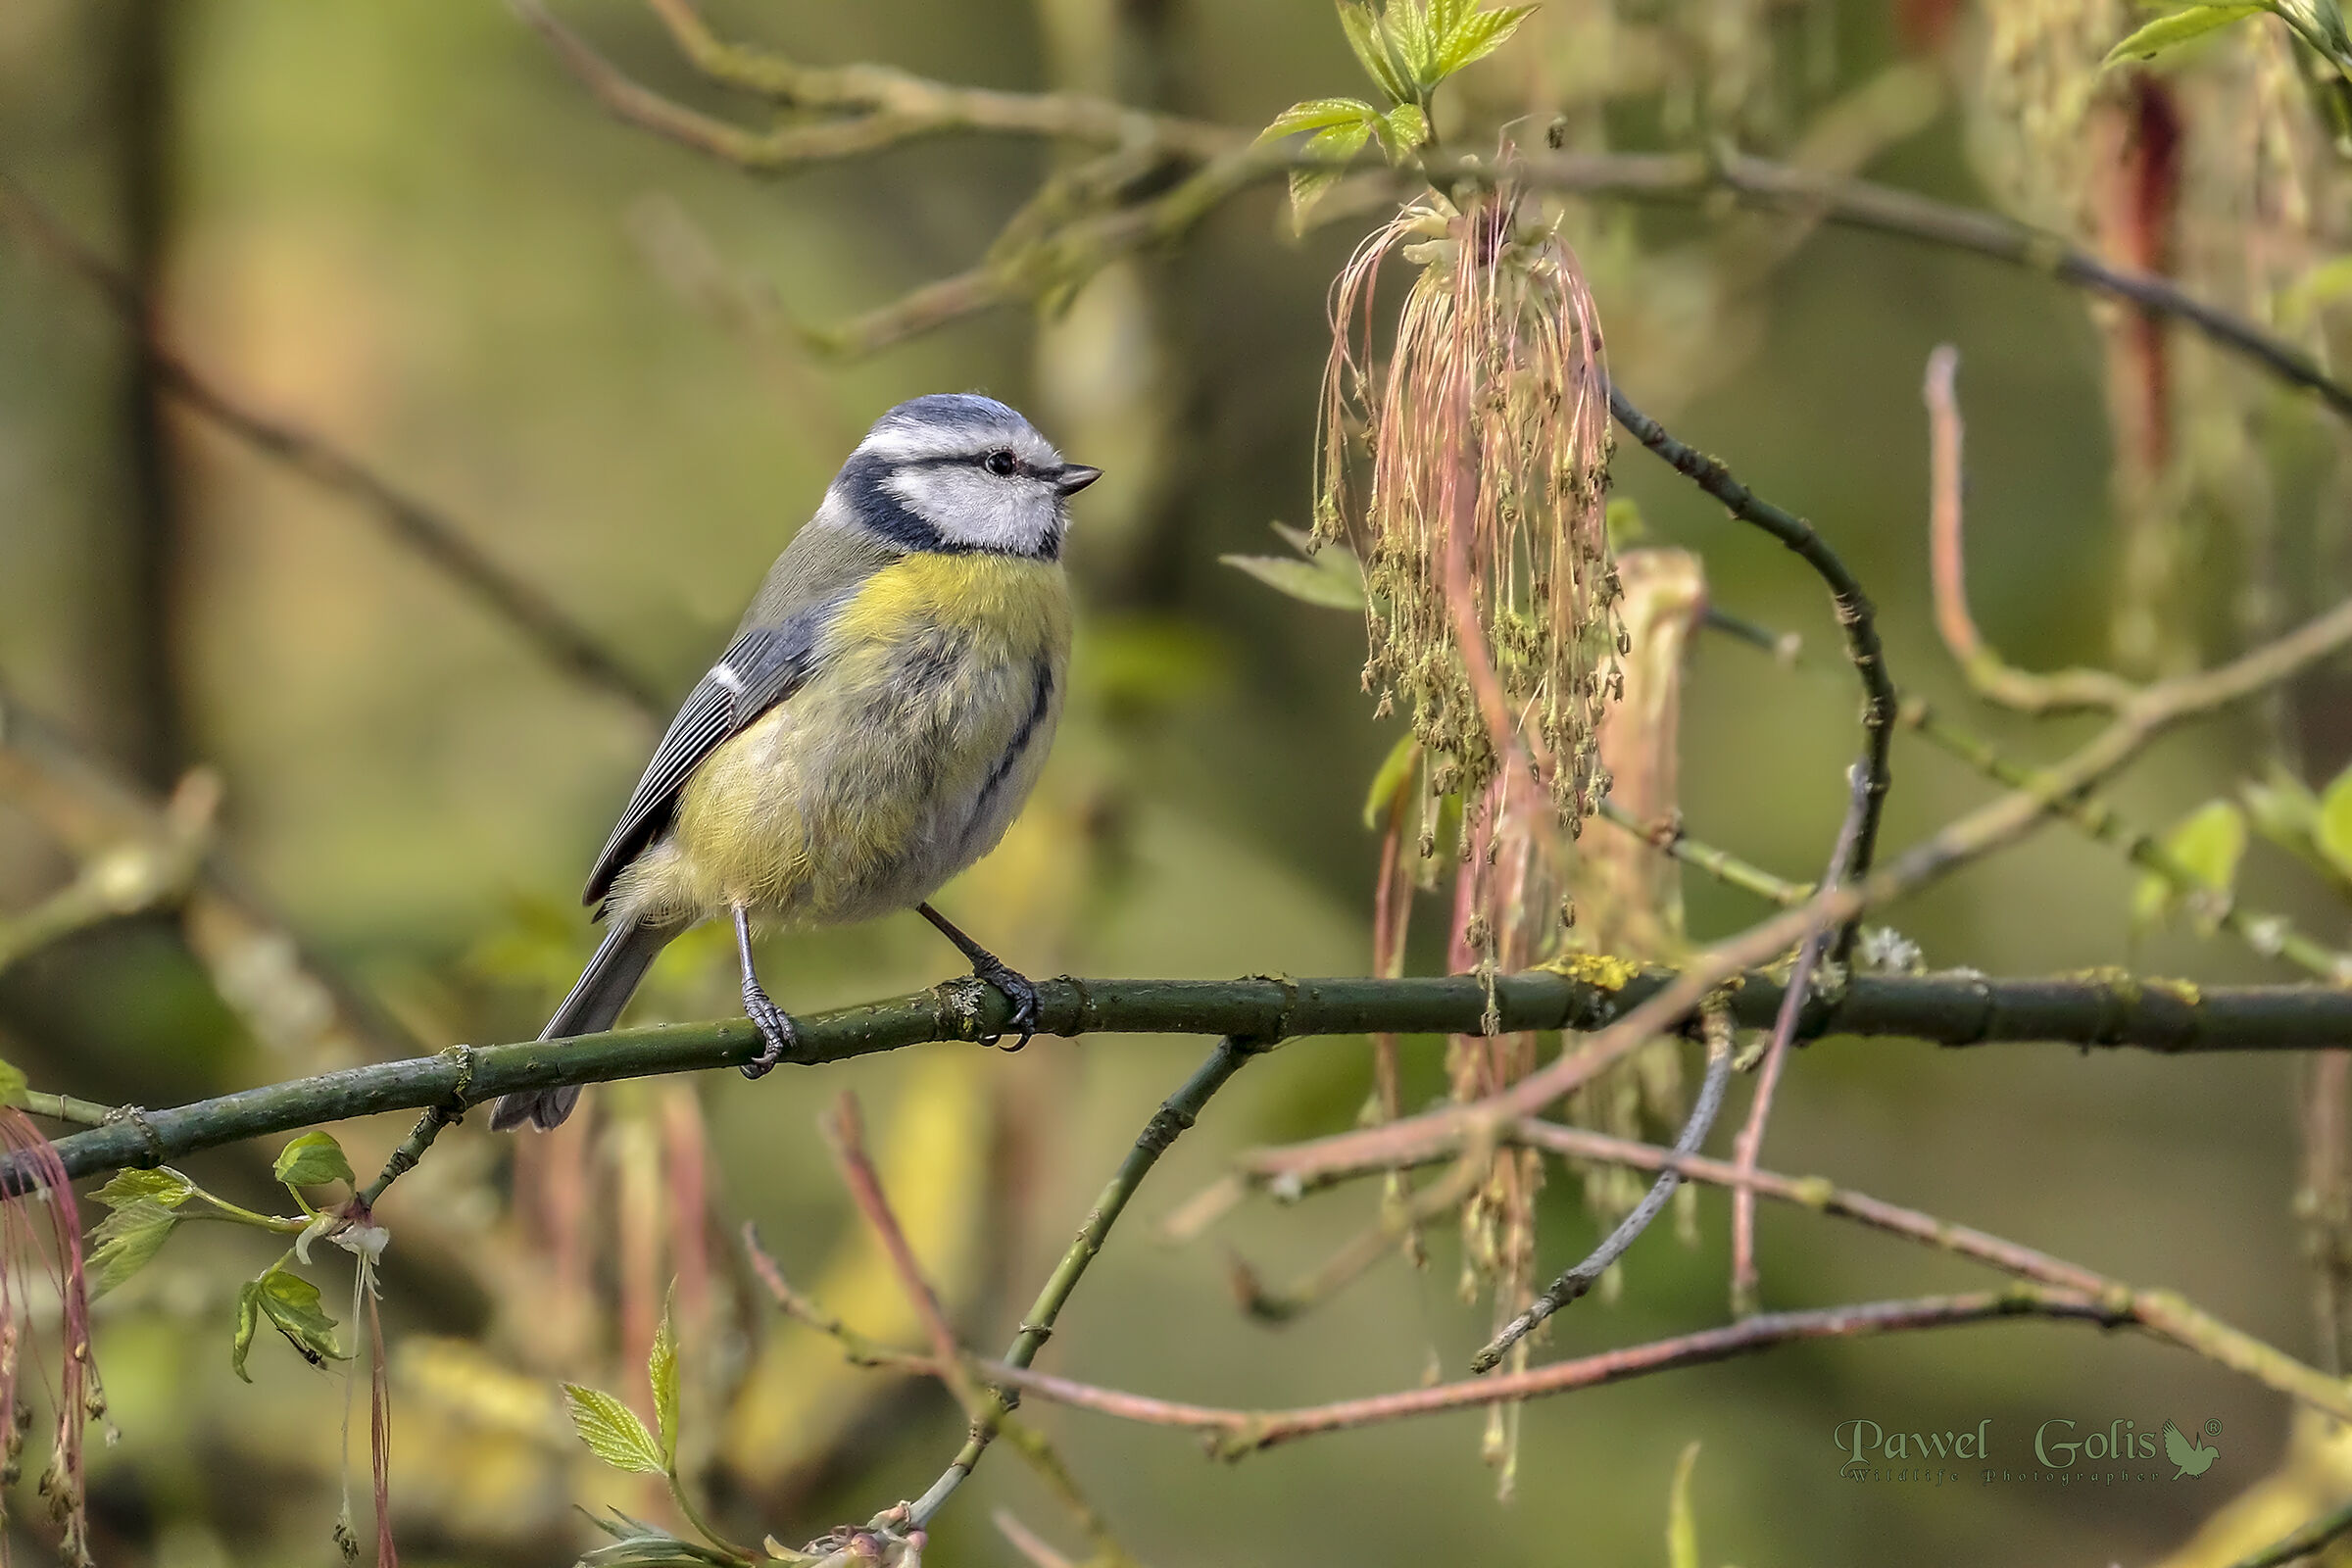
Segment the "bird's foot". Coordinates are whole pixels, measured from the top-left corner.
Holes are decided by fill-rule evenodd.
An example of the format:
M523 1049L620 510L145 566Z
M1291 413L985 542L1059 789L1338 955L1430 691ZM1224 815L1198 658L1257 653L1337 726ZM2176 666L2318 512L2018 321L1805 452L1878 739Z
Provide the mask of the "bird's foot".
M1009 1052L1017 1052L1026 1046L1034 1036L1039 1022L1037 989L1030 980L996 959L975 962L973 973L976 977L1004 994L1013 1004L1008 1024L1018 1031L1018 1038L1012 1046L1002 1048ZM1001 1033L986 1038L982 1044L998 1046L1004 1036Z
M800 1043L797 1027L791 1017L776 1005L755 979L747 977L742 991L746 1014L759 1030L763 1042L762 1051L753 1059L742 1066L741 1071L747 1079L756 1080L765 1075L798 1049Z

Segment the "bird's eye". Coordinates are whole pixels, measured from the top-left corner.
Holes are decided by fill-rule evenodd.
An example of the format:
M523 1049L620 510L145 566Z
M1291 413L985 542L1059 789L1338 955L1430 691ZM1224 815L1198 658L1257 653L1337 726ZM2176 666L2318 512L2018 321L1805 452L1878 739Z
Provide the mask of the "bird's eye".
M992 473L1001 476L1011 476L1020 466L1012 451L1001 449L990 453L983 459L983 466Z

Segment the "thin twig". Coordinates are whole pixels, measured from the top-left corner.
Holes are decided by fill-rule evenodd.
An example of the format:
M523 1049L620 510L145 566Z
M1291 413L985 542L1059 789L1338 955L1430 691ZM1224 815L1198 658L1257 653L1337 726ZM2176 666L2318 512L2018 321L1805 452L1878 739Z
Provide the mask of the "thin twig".
M2040 675L2010 664L1984 642L1969 608L1964 562L1964 474L1962 465L1964 425L1956 394L1958 350L1946 343L1931 352L1922 392L1930 417L1931 453L1930 558L1936 622L1941 637L1974 691L1999 705L2034 714L2090 710L2115 711L2139 692L2137 684L2103 670L2080 668Z
M74 235L13 178L0 173L0 220L100 295L139 339L160 385L198 414L254 449L317 483L359 502L399 544L470 592L493 615L517 631L559 669L658 718L667 713L668 702L611 651L597 633L563 610L538 587L500 564L472 541L474 533L324 438L234 397L178 353L147 321L133 282Z
M2213 904L2217 891L2167 848L2159 837L2134 823L2102 796L2083 790L2053 804L2053 812L2094 840L2118 848L2131 862L2159 877L2182 895ZM2329 948L2298 929L2289 915L2243 904L2232 892L2222 908L2203 914L2217 929L2234 936L2260 957L2284 961L2337 985L2352 981L2352 954ZM2004 758L1987 740L1956 723L1924 700L1906 696L1897 711L1900 724L2011 790L2031 790L2037 777L2032 769ZM1705 624L1711 629L1769 654L1785 665L1797 665L1799 639L1711 609Z
M2078 1293L2022 1285L2002 1290L1874 1302L1755 1316L1735 1324L1512 1373L1293 1409L1253 1410L1180 1403L998 1364L982 1363L979 1372L1050 1400L1135 1422L1195 1430L1209 1436L1215 1452L1230 1458L1307 1436L1559 1394L1736 1357L1801 1341L1841 1340L2023 1317L2082 1321L2112 1328L2128 1319L2116 1307Z
M2017 1243L1838 1186L1823 1178L1742 1171L1734 1164L1531 1117L1495 1131L1501 1142L1538 1148L1569 1159L1613 1163L1649 1171L1676 1171L1692 1181L1747 1192L1849 1220L2001 1270L2025 1281L2096 1298L2148 1333L2339 1419L2352 1414L2352 1387L2220 1320L2171 1291L2137 1288ZM1239 1165L1249 1181L1283 1192L1301 1192L1392 1168L1365 1160L1342 1137L1245 1154ZM1453 1157L1453 1149L1441 1147L1418 1152L1416 1163Z
M1810 885L1792 883L1725 851L1690 838L1677 817L1648 823L1616 803L1613 797L1603 796L1595 813L1602 820L1629 832L1662 853L1720 881L1787 908L1802 904L1816 889Z
M1198 160L1248 142L1246 131L1151 112L1083 94L1002 92L948 83L871 63L830 68L806 66L773 51L726 41L714 34L687 0L648 0L689 62L714 81L778 101L801 116L758 133L686 108L633 82L535 0L512 0L515 12L553 46L563 64L616 117L748 171L776 173L813 163L870 154L918 138L954 133L1026 136L1108 146L1150 146Z
M993 1512L992 1521L1007 1543L1021 1557L1035 1568L1077 1568L1071 1560L1053 1548L1021 1523L1008 1509L1000 1507Z
M862 155L913 137L962 132L1030 135L1126 147L1153 147L1200 162L1230 162L1249 145L1250 132L1147 112L1083 95L989 92L931 80L876 65L813 68L715 38L684 0L652 0L688 59L713 80L836 118L785 122L765 133L748 130L653 94L612 68L533 0L514 0L517 10L610 112L710 156L754 172L778 172L818 160ZM1840 169L1810 169L1712 151L1699 154L1521 154L1508 162L1431 154L1408 175L1368 170L1364 179L1387 194L1400 182L1494 182L1507 177L1534 188L1588 197L1704 204L1723 195L1743 206L1797 214L1808 220L1887 233L2018 266L2182 321L2284 381L2313 391L2339 413L2352 415L2352 389L2331 379L2307 354L2156 275L2113 267L2062 238L2002 217L1846 177ZM1101 228L1090 239L1097 264L1188 227L1212 205L1321 158L1298 149L1253 157L1148 223ZM1004 302L1012 295L994 289L966 289L944 311L927 314L925 326Z
M1284 1032L1272 1031L1261 1037L1226 1036L1200 1068L1162 1103L1137 1138L1124 1160L1105 1185L1070 1246L1035 1299L1003 1362L992 1364L990 1370L1027 1368L1052 1333L1063 1306L1140 1184L1174 1141L1192 1125L1206 1102L1248 1062ZM976 1419L966 1443L939 1479L911 1507L908 1517L915 1529L926 1526L976 1465L994 1434L995 1422L984 1415ZM999 1391L989 1399L994 1416L1000 1419L1013 1408L1013 1397Z
M2169 849L2160 837L2129 819L2105 798L2084 791L2056 802L2054 811L2091 839L2117 848L2130 862L2163 879L2180 895L2198 901L2201 916L2264 958L2285 961L2334 985L2352 981L2352 954L2328 947L2298 928L2288 914L2244 904L2232 891L2224 896ZM1986 741L1957 725L1925 702L1907 699L1900 712L1901 722L1923 738L2009 789L2032 789L2036 779L2033 770L2006 759ZM2206 908L2218 900L2225 901L2217 910Z
M1483 1375L1500 1363L1511 1348L1563 1307L1583 1297L1645 1231L1682 1182L1679 1169L1664 1169L1644 1197L1590 1255L1558 1277L1471 1358L1471 1371ZM1731 1070L1732 1028L1720 1011L1708 1033L1706 1069L1698 1097L1674 1149L1679 1156L1695 1152L1712 1127L1722 1104ZM1802 995L1803 979L1792 985L1789 996ZM1818 932L1806 945L1810 949L1819 938Z
M824 1136L855 1205L875 1235L930 1344L939 1373L959 1404L977 1422L982 1416L985 1397L962 1376L963 1351L882 1189L880 1179L864 1148L862 1120L855 1095L845 1089L821 1123Z
M1801 947L1757 1074L1748 1116L1735 1142L1735 1164L1742 1172L1752 1172L1756 1167L1779 1082L1805 1004L1810 996L1813 973L1821 955L1821 939L1816 935ZM1743 1185L1734 1191L1732 1238L1732 1303L1735 1316L1746 1316L1757 1310L1758 1276L1754 1249L1754 1194ZM1825 873L1824 886L1841 885L1849 872L1859 821L1866 808L1862 769L1850 769L1851 798Z
M1850 660L1863 688L1865 751L1862 787L1866 800L1852 854L1851 874L1859 879L1874 866L1881 815L1891 779L1889 751L1899 699L1886 668L1871 601L1845 564L1810 523L1753 494L1717 461L1676 439L1656 421L1634 407L1613 381L1610 388L1611 411L1619 423L1641 443L1726 507L1733 515L1763 529L1804 560L1829 588ZM1839 934L1833 956L1843 961L1849 954L1856 928L1849 920Z
M1402 1189L1384 1196L1383 1213L1375 1223L1296 1283L1278 1292L1264 1291L1252 1269L1236 1257L1229 1271L1243 1309L1259 1321L1282 1324L1311 1309L1396 1250L1399 1240L1418 1234L1419 1228L1459 1205L1487 1180L1493 1164L1493 1148L1467 1147L1442 1179L1419 1191Z
M2347 1501L2334 1509L2314 1519L2270 1546L2232 1564L2230 1568L2283 1568L2302 1559L2315 1556L2329 1544L2352 1532L2352 1501Z

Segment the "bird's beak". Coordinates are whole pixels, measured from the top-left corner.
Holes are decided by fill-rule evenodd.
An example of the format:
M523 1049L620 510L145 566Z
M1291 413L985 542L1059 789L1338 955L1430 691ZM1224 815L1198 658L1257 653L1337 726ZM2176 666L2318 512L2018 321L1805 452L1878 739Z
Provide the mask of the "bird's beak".
M1053 480L1059 495L1066 497L1081 491L1101 477L1102 469L1093 466L1065 464L1055 471Z

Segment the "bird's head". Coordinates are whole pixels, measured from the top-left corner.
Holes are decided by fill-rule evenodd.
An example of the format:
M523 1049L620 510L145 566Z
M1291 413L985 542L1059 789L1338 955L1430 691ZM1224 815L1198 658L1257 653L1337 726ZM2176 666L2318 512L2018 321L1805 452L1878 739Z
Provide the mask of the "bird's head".
M876 534L897 548L909 551L985 552L1047 560L1057 559L1067 521L1067 499L1100 476L1100 469L1068 463L1019 413L994 399L972 394L934 394L902 403L879 418L837 475L824 504L830 521Z

